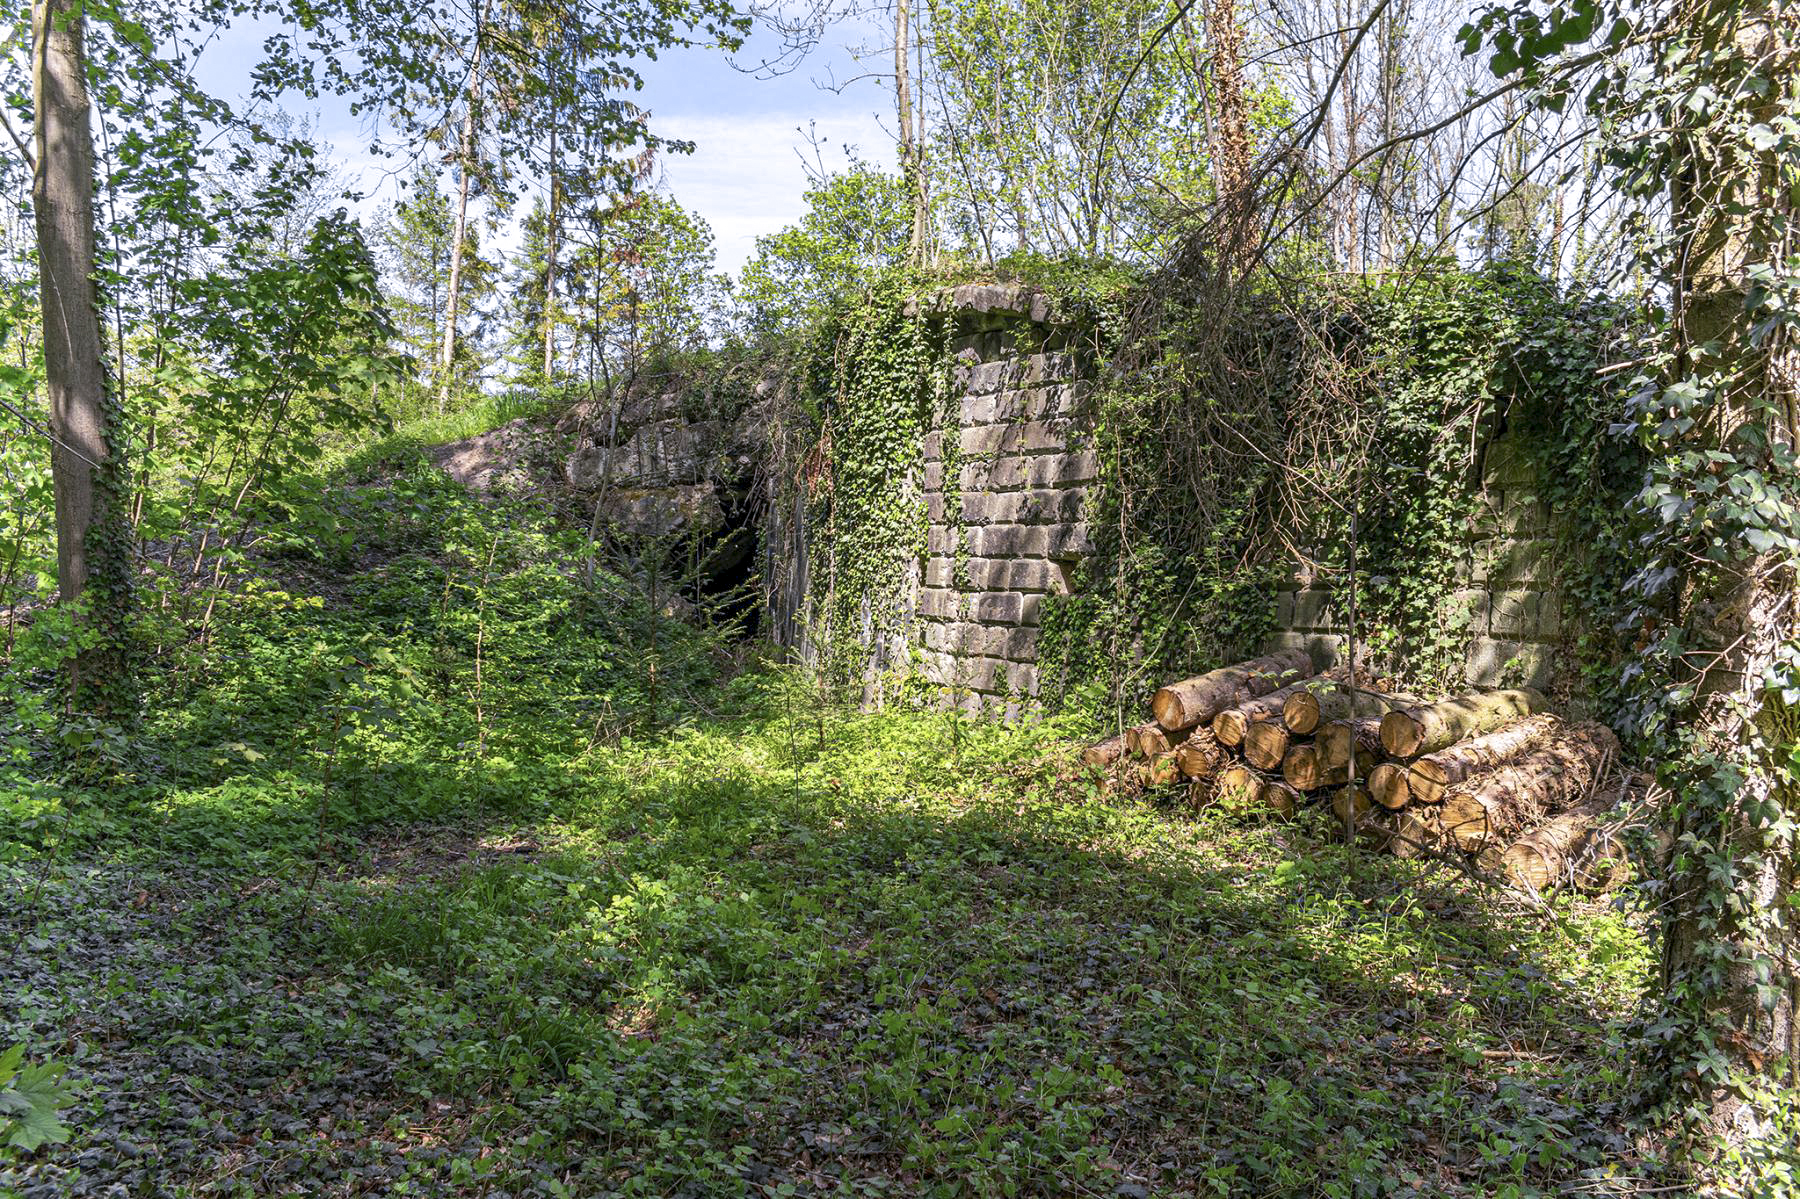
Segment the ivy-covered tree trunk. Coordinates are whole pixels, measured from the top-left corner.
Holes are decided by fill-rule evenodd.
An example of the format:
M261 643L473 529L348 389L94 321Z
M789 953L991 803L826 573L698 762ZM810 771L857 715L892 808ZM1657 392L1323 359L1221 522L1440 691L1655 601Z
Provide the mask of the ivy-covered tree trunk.
M1669 865L1664 951L1665 1030L1687 1042L1671 1064L1688 1075L1691 1111L1733 1142L1766 1137L1757 1102L1759 1090L1794 1085L1800 1066L1795 1013L1800 994L1800 914L1795 910L1796 838L1795 732L1800 713L1800 680L1795 654L1795 329L1768 307L1772 292L1794 297L1793 270L1796 164L1773 131L1799 112L1800 44L1788 3L1691 0L1678 24L1687 43L1668 62L1679 85L1730 98L1693 121L1672 120L1671 181L1674 359L1657 449L1669 472L1661 494L1685 506L1672 597L1674 614L1665 641L1672 699L1691 696L1687 744L1668 773L1676 825Z
M126 652L131 590L131 540L125 501L126 474L116 443L116 409L109 394L94 277L93 160L82 7L76 0L35 0L33 5L34 207L50 418L60 597L64 605L85 604L88 628L98 639L71 661L70 697L78 709L117 717L134 711Z

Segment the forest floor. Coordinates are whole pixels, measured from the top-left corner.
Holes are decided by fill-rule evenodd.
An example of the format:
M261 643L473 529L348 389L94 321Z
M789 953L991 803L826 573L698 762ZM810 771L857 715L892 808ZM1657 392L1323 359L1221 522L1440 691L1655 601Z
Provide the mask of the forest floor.
M1624 1119L1634 1085L1621 1033L1650 977L1651 953L1628 903L1568 900L1537 910L1443 870L1335 846L1323 818L1271 825L1134 798L1100 798L1062 724L992 727L928 709L865 714L824 704L804 675L755 662L718 635L670 631L613 576L582 585L567 542L527 506L473 499L403 443L350 469L331 497L333 521L270 541L208 640L155 655L147 721L130 742L94 739L87 786L50 784L0 800L0 1043L69 1064L71 1141L0 1159L0 1191L32 1195L1499 1195L1632 1193L1656 1172Z

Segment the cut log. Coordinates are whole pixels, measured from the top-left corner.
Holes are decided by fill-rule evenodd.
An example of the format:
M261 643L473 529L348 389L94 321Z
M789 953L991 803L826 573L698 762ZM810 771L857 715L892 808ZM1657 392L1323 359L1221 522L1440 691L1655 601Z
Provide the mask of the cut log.
M1501 855L1501 869L1515 885L1535 891L1546 891L1562 882L1578 882L1574 868L1583 853L1597 825L1614 806L1618 796L1614 794L1588 801L1549 819L1508 846Z
M1080 759L1083 765L1104 768L1117 762L1129 752L1127 744L1127 734L1121 733L1085 748L1081 752Z
M1378 756L1382 751L1379 729L1379 718L1360 718L1355 720L1333 721L1322 726L1315 740L1324 767L1328 769L1340 769L1348 766L1352 759L1352 749Z
M1284 704L1297 688L1304 686L1309 680L1303 680L1256 698L1250 699L1217 713L1210 724L1214 733L1223 745L1235 747L1242 743L1250 725L1259 721L1281 721Z
M1178 781L1181 777L1176 755L1173 751L1165 751L1152 757L1138 767L1140 780L1145 787L1164 786Z
M1292 787L1303 792L1315 790L1328 784L1327 772L1320 761L1316 746L1312 744L1303 744L1290 747L1282 763L1283 780Z
M1553 813L1585 799L1620 752L1617 739L1610 730L1592 721L1568 726L1555 739L1508 764L1454 786L1444 793L1439 819L1444 831L1467 853L1501 845Z
M1513 721L1490 733L1457 743L1417 759L1410 766L1409 785L1413 797L1421 802L1438 803L1448 788L1476 774L1504 764L1538 747L1556 735L1565 725L1553 714L1543 713Z
M1366 788L1346 786L1333 793L1331 799L1331 809L1340 826L1353 826L1363 817L1372 811L1375 805Z
M1270 780L1264 783L1260 796L1261 804L1286 818L1291 818L1302 802L1304 798L1298 790L1281 780Z
M1202 727L1197 729L1175 749L1177 764L1182 774L1190 780L1213 776L1229 762L1228 753L1219 745L1209 729Z
M1262 771L1279 771L1290 744L1290 736L1285 726L1276 719L1254 722L1246 732L1242 748L1244 759L1250 765Z
M1439 815L1436 809L1414 806L1389 813L1393 833L1386 848L1395 856L1409 859L1424 856L1431 850L1450 850L1455 848L1454 844L1446 837L1439 823Z
M1284 698L1281 717L1291 732L1303 735L1316 733L1327 722L1360 718L1379 718L1389 711L1419 705L1418 697L1383 693L1364 687L1352 687L1334 672L1314 680L1307 680L1291 689Z
M1302 743L1290 746L1282 764L1283 780L1298 790L1308 792L1331 786L1340 786L1352 782L1350 768L1346 766L1332 768L1325 765L1317 743ZM1358 751L1358 777L1367 777L1376 764L1374 757L1365 751Z
M1469 693L1440 703L1392 711L1381 717L1380 733L1384 748L1393 757L1409 758L1438 751L1459 741L1495 730L1513 719L1544 710L1548 703L1541 694L1530 688Z
M1165 686L1155 693L1151 705L1157 721L1167 730L1185 729L1212 719L1220 711L1272 691L1291 679L1311 675L1314 670L1309 655L1302 649L1286 649Z
M1164 728L1154 720L1129 730L1125 735L1132 753L1138 757L1148 759L1170 751L1193 732L1193 728L1172 731Z
M1388 810L1397 810L1406 806L1410 799L1407 770L1403 764L1385 762L1378 765L1371 771L1368 781L1369 789L1376 802Z
M1217 776L1217 798L1221 803L1234 808L1243 808L1252 806L1259 800L1264 780L1253 770L1241 764L1235 764L1225 768Z

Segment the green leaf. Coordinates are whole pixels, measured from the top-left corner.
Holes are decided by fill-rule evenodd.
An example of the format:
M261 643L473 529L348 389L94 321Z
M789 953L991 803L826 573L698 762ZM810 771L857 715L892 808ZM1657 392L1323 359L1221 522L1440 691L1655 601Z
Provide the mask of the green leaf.
M68 1065L59 1062L22 1066L24 1046L16 1045L0 1058L0 1079L10 1079L10 1084L0 1091L0 1143L30 1153L46 1143L65 1143L71 1138L71 1130L58 1118L57 1113L75 1102L74 1089L62 1081Z

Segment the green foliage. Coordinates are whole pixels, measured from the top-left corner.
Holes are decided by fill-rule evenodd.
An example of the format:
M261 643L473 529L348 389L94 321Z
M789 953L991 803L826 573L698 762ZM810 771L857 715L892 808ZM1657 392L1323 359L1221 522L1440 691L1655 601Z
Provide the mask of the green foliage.
M644 711L643 609L606 577L586 604L568 538L534 508L464 494L398 441L323 488L342 536L289 543L221 604L211 643L152 661L142 754L93 785L54 779L33 800L56 818L27 826L17 773L0 783L9 903L0 913L0 1038L40 1059L78 1030L70 1142L0 1163L0 1188L296 1193L354 1185L396 1194L739 1194L820 1175L852 1193L1384 1193L1549 1194L1622 1174L1652 1186L1657 1166L1626 1153L1615 1106L1636 1084L1608 1026L1636 1002L1649 967L1644 937L1618 911L1566 903L1532 920L1457 876L1331 846L1323 823L1258 828L1101 795L1073 763L1064 720L1010 728L927 711L864 713L823 703L803 673L765 668L733 675L726 647L702 629L662 623L660 733Z
M0 1146L30 1153L47 1144L61 1144L71 1140L71 1130L60 1120L59 1113L77 1101L74 1089L63 1081L68 1068L67 1062L26 1064L24 1060L26 1047L21 1043L0 1054Z
M949 371L946 322L917 305L909 316L906 301L916 293L916 281L901 272L883 276L869 291L826 325L818 344L829 349L830 359L812 364L808 400L816 407L817 443L803 467L811 533L827 564L816 612L814 640L830 660L828 668L838 682L860 681L867 667L893 664L870 656L877 644L898 628L901 585L908 567L924 558L927 515L918 483L923 441Z
M1063 0L928 4L935 64L943 83L934 149L934 189L952 235L970 256L989 262L1015 248L1063 254L1142 256L1165 244L1170 211L1201 199L1209 173L1205 122L1197 117L1206 86L1191 68L1192 56L1200 51L1194 22L1173 25L1164 6L1140 0L1077 5Z
M1573 0L1541 9L1495 6L1464 31L1466 53L1490 50L1493 72L1526 83L1541 106L1560 111L1575 98L1599 124L1599 150L1619 191L1630 251L1622 269L1665 282L1669 306L1653 306L1632 350L1638 368L1622 428L1636 438L1637 494L1608 527L1630 538L1633 573L1614 601L1617 624L1634 635L1637 654L1617 678L1627 728L1670 799L1664 818L1673 838L1661 890L1665 990L1642 1032L1657 1066L1656 1111L1684 1119L1704 1150L1721 1133L1729 1145L1716 1164L1739 1193L1789 1194L1793 1176L1792 1034L1795 948L1792 891L1797 841L1794 703L1800 696L1800 658L1792 636L1793 563L1800 536L1792 396L1800 275L1794 268L1793 212L1800 113L1791 5L1702 4L1676 11ZM1654 57L1655 71L1639 68L1640 54Z
M764 334L822 320L832 307L848 303L877 275L905 262L911 229L911 210L903 182L854 158L844 169L813 181L802 197L808 210L797 224L757 240L757 254L744 268L738 287L751 329Z
M1622 549L1593 532L1612 527L1627 489L1604 432L1621 413L1621 397L1594 384L1617 314L1567 298L1539 276L1505 265L1474 274L1449 268L1403 282L1317 287L1295 302L1253 293L1209 297L1206 281L1155 279L1125 305L1130 319L1098 396L1094 429L1103 464L1088 513L1100 550L1071 594L1047 604L1039 661L1049 694L1117 721L1138 710L1142 695L1163 681L1258 652L1274 626L1271 595L1299 571L1332 592L1332 622L1350 625L1349 581L1354 557L1356 634L1389 674L1428 692L1461 685L1470 613L1459 596L1477 538L1503 535L1482 494L1482 447L1510 426L1540 453L1566 535L1592 546L1568 572L1594 602L1623 578ZM1596 673L1615 666L1616 647L1599 631L1586 646Z

